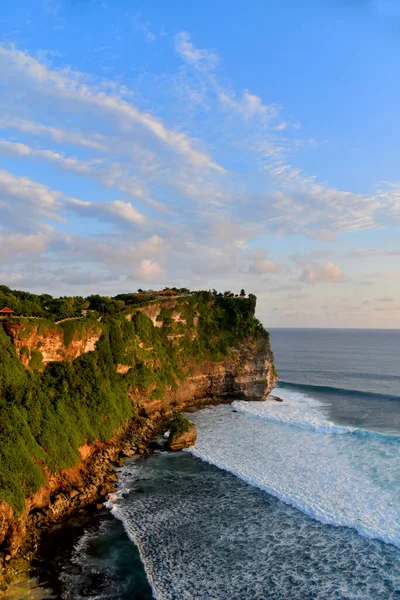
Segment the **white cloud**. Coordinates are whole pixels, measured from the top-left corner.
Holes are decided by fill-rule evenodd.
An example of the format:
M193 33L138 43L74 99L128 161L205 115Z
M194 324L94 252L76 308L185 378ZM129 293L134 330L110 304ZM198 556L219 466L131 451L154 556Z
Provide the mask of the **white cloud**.
M125 221L132 223L143 224L146 220L143 214L142 214L129 203L118 200L104 203L104 210L110 214L115 216Z
M313 232L312 231L309 235L310 238L322 241L332 241L336 239L336 234L328 229L320 229Z
M37 150L31 148L25 144L11 142L0 138L0 155L5 156L14 156L35 158L49 161L64 169L73 171L79 174L87 175L93 173L93 169L91 165L74 157L65 157L61 154L50 150Z
M156 280L160 279L163 273L162 269L158 263L152 260L143 259L138 267L135 272L135 277L146 282L156 281Z
M20 234L10 234L0 235L0 262L4 262L9 257L15 257L16 255L25 254L29 256L33 254L39 254L43 252L47 249L50 237L42 232L37 234L24 235Z
M256 117L264 122L279 116L279 108L275 105L266 105L258 95L252 93L247 90L243 91L241 97L237 95L234 91L224 88L218 81L215 75L215 70L219 60L218 55L211 51L195 47L188 32L184 31L179 33L175 37L175 48L183 60L197 70L202 91L191 89L189 95L195 100L195 104L201 103L202 99L205 99L206 88L210 88L224 110L230 113L235 113L247 120ZM281 122L274 128L278 130L286 127L287 123ZM258 124L260 127L260 120Z
M58 191L52 190L47 186L32 180L26 177L16 176L5 170L0 170L0 205L1 219L3 226L7 227L11 222L18 230L21 228L34 230L39 228L43 230L48 230L50 226L42 220L47 219L60 220L59 210L62 204L63 194Z
M254 274L259 275L263 275L267 273L276 273L280 271L280 266L275 262L267 257L266 253L263 251L256 251L250 261L248 272Z
M116 222L128 224L144 225L147 221L145 216L130 203L119 200L104 202L89 202L64 196L61 192L51 189L47 186L24 177L15 176L4 170L0 170L0 208L3 226L7 226L18 232L27 229L45 233L53 229L47 222L48 219L63 221L62 211L67 210L75 212L80 215L100 219L106 222Z
M66 202L66 208L88 218L96 218L107 221L110 221L110 217L117 219L120 222L131 224L143 225L146 221L146 217L141 213L130 203L119 200L104 202L88 202L73 198L69 198Z
M69 70L60 70L50 69L27 53L13 49L9 49L0 45L0 66L3 72L3 76L8 76L9 85L17 85L53 100L66 102L68 111L79 108L89 114L98 111L102 116L111 117L121 128L125 129L132 125L140 126L160 142L179 154L192 164L199 168L208 168L221 172L225 171L222 167L211 160L206 154L195 147L195 140L190 139L186 134L167 128L161 120L148 113L140 111L136 106L126 100L114 90L108 94L87 82L82 74Z
M292 166L279 158L280 150L272 156L270 162L264 167L282 190L275 193L276 200L271 196L276 213L273 220L281 229L283 233L304 233L309 237L322 237L326 239L338 232L347 232L381 228L387 225L389 218L400 221L400 187L395 184L386 184L385 189L379 189L376 194L366 195L340 190L318 183L315 176L304 175L301 170Z
M129 172L128 167L124 168L121 164L115 163L106 163L102 160L96 158L88 161L82 160L76 157L67 157L60 153L45 149L34 149L25 144L12 142L0 138L0 156L12 156L31 159L42 160L52 163L58 168L66 171L70 171L76 174L94 179L99 181L109 188L116 188L132 196L139 197L146 197L146 192L142 185L137 181L137 177Z
M305 266L301 275L300 280L308 284L314 284L324 282L338 282L343 281L344 278L340 267L332 262L328 262L323 264L315 262L311 262Z
M221 103L226 109L235 111L246 119L249 119L253 117L261 117L270 119L278 117L278 108L273 105L265 105L260 97L245 90L243 93L242 98L238 99L235 95L229 94L221 88L218 92L218 97Z
M176 39L177 50L186 63L192 67L192 75L178 82L179 90L189 87L197 109L200 104L207 112L219 106L227 112L226 122L218 125L218 131L223 130L230 143L244 151L244 161L251 161L254 174L259 165L263 165L269 179L267 186L272 190L259 201L261 214L257 214L257 200L254 205L246 199L247 206L256 210L249 211L248 218L261 218L265 227L275 230L280 235L300 234L314 239L333 241L338 232L359 231L384 227L389 217L400 220L400 186L396 183L387 183L384 190L368 195L337 189L327 184L319 182L315 176L305 174L289 160L289 156L305 147L314 146L318 143L312 139L293 139L290 135L290 130L299 128L301 124L291 119L281 119L281 108L275 104L267 104L257 95L247 90L238 93L221 84L218 79L215 58L208 61L208 51L196 48L187 32L181 32ZM185 100L189 99L186 91Z
M56 142L82 146L98 150L106 150L105 136L97 133L86 135L79 132L66 130L56 127L39 123L34 121L7 116L0 119L0 128L4 129L8 128L15 129L24 133L32 134L42 136L48 136Z
M219 57L213 52L206 50L196 48L191 41L191 37L189 33L185 31L182 31L175 36L175 48L179 55L187 62L196 66L209 66L213 67L219 62Z
M149 238L142 241L138 244L135 251L136 255L144 255L148 257L159 256L163 254L167 249L166 243L163 238L156 234L155 234Z

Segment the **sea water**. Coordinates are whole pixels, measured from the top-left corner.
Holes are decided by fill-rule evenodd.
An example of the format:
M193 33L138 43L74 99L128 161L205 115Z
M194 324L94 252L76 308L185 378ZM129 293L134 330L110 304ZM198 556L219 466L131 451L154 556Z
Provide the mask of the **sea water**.
M191 450L179 454L163 453L147 458L130 458L120 472L120 491L109 499L108 507L123 529L119 535L138 549L151 589L142 591L143 600L152 595L158 599L307 600L400 600L400 331L274 330L270 333L281 381L273 393L284 402L242 402L207 408L190 415L198 430L198 441ZM84 534L75 546L70 564L63 567L63 598L139 598L133 595L135 563L131 579L126 564L127 553L107 548L107 559L87 550L106 535L101 528ZM88 577L87 562L92 571L111 573L108 586L86 585L83 594L72 565L80 564L80 578ZM124 562L124 578L118 577L118 568Z

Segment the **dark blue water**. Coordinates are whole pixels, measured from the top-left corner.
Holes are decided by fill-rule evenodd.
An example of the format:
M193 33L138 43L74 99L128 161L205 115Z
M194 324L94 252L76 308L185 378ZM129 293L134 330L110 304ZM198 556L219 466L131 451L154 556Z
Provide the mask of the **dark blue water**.
M149 593L140 574L139 551L154 597L164 600L400 600L400 331L271 330L271 339L281 380L275 392L284 402L243 402L207 408L189 416L198 427L198 442L190 452L129 459L120 471L120 492L109 499L116 526L106 521L83 532L61 569L62 598L123 599L148 600Z
M279 388L301 391L320 400L329 406L330 418L337 423L392 433L400 433L400 330L276 329L271 329L271 341L280 378Z
M278 370L283 380L302 384L335 387L400 397L400 330L318 329L270 329L272 345Z

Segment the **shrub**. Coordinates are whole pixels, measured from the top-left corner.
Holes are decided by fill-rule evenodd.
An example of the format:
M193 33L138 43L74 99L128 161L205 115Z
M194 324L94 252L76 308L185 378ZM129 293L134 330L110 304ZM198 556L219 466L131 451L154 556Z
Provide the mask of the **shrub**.
M170 436L180 433L184 433L188 431L192 425L192 424L183 414L179 412L175 412L171 421L169 425Z
M41 370L44 366L42 353L38 350L36 349L32 349L31 354L31 358L29 364L29 365L32 370Z

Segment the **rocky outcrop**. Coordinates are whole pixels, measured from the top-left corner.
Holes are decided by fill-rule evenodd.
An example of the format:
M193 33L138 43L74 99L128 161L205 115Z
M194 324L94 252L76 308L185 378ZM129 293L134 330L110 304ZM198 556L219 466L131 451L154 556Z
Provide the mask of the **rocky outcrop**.
M180 451L191 446L195 445L197 438L197 430L195 425L192 423L188 430L183 432L177 432L171 433L169 437L167 446L169 450L176 451Z

